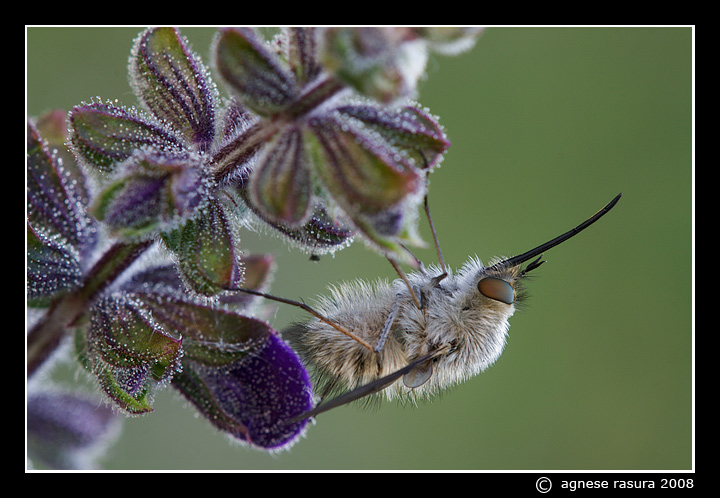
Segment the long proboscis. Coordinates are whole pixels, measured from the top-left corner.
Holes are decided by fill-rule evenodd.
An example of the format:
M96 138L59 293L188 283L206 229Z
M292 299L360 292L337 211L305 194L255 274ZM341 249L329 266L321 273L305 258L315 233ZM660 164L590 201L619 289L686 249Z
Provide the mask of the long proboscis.
M593 216L574 228L563 234L545 243L517 256L512 257L497 263L487 269L498 270L502 268L507 268L516 266L521 264L570 239L597 221L610 211L617 203L622 195L622 193L620 193L604 207Z

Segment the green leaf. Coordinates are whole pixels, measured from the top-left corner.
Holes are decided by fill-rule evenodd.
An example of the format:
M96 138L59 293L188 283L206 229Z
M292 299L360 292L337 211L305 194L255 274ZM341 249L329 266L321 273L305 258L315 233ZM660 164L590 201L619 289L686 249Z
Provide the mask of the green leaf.
M119 378L118 373L112 369L108 368L97 373L97 380L99 385L113 402L117 406L129 414L136 415L152 412L152 400L149 388L145 386L132 393L127 392L126 387Z
M283 33L287 40L287 57L289 65L295 75L298 82L305 83L312 80L319 74L322 69L318 63L317 58L316 28L310 27L301 28L295 27L283 28Z
M143 303L144 307L151 312L154 319L165 329L175 335L183 335L184 356L204 365L218 367L232 363L249 354L267 338L268 328L266 324L225 309L216 308L209 304L195 302L163 292L152 291L148 292L137 292L130 294Z
M427 112L411 106L395 107L383 107L368 105L342 106L336 110L343 116L343 122L347 119L356 120L381 135L389 144L400 152L412 158L416 167L425 169L434 167L440 160L442 155L451 145L436 118Z
M425 191L425 179L423 173L412 165L409 159L404 157L381 137L374 136L363 128L357 128L348 123L343 124L334 117L312 118L305 134L305 142L313 171L320 177L325 188L370 245L379 252L411 264L416 262L402 246L424 246L417 233L417 210Z

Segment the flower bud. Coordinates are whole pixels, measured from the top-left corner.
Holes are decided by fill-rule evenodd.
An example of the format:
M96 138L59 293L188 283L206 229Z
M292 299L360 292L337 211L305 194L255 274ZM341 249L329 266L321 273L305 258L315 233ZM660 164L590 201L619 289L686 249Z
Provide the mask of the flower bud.
M234 221L228 210L221 201L211 198L195 217L188 219L176 228L161 235L166 245L175 255L177 267L187 285L195 292L209 296L214 295L226 289L240 286L243 275L239 242Z
M304 433L308 420L287 424L287 420L312 408L313 400L309 376L297 355L265 322L205 303L195 302L182 297L166 286L159 285L135 290L130 293L153 317L155 321L171 334L183 336L182 370L174 375L172 385L187 399L216 427L234 438L266 450L275 450L290 446Z
M118 407L131 414L137 414L152 411L151 398L153 388L159 383L166 383L180 367L181 347L182 340L178 334L168 333L152 316L141 302L118 292L99 301L93 309L86 344L87 351L82 353L103 390Z
M104 222L117 234L127 238L137 238L166 230L177 224L180 219L189 217L201 203L207 189L207 181L203 178L201 159L192 154L176 154L172 155L151 151L138 151L124 163L118 179L108 185L95 202L92 210L96 218Z
M313 405L311 386L308 374L294 351L266 325L256 320L244 317L233 326L233 335L228 335L230 330L220 327L214 327L214 335L203 334L194 339L198 346L188 350L183 360L183 371L174 377L173 384L214 426L231 436L252 446L271 451L288 448L303 435L309 420L287 423L289 419L311 409Z

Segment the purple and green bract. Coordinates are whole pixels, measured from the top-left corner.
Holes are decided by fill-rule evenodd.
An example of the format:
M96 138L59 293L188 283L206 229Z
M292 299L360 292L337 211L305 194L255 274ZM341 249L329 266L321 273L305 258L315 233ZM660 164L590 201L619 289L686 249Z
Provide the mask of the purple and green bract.
M150 413L156 388L172 385L216 428L255 447L271 451L290 447L304 432L309 421L286 422L312 408L313 394L308 375L297 355L268 324L253 317L257 300L228 289L264 289L271 271L272 258L242 253L239 232L249 226L264 225L313 255L333 253L359 238L385 257L416 264L406 247L420 244L416 212L427 191L427 176L439 163L450 144L435 116L412 102L429 50L450 50L450 46L467 46L479 32L471 28L283 28L278 38L268 43L255 28L225 28L218 30L211 48L211 64L229 96L223 98L208 69L176 28L147 28L134 40L128 65L130 82L138 107L98 98L75 106L68 114L56 112L27 123L27 304L45 312L28 333L28 371L30 376L71 331L79 360L114 406L130 414Z
M297 356L266 323L242 314L251 303L246 296L225 295L212 302L199 297L242 283L251 289L263 286L273 261L269 258L240 254L226 196L214 197L205 153L214 137L214 90L175 30L147 30L136 42L136 76L138 97L147 105L143 111L97 102L76 107L69 117L72 148L86 170L110 177L93 201L86 191L84 174L70 155L60 155L65 133L56 115L28 124L28 303L42 308L64 297L91 302L87 329L78 329L76 341L79 357L113 405L132 415L152 412L153 395L158 386L173 385L218 429L259 449L274 450L291 446L304 431L308 421L285 425L285 420L311 409L313 400L308 374ZM128 266L122 261L114 262L110 250L95 268L89 268L82 256L92 253L97 239L96 219L102 221L128 248L154 234L161 232L167 247L177 253L178 266L160 266L137 273L119 288L88 290L87 281L116 274L106 268ZM165 55L151 54L147 46L167 45ZM158 72L163 69L177 75L173 82ZM169 105L175 99L191 106ZM140 253L117 250L120 255ZM177 95L178 84L186 93Z

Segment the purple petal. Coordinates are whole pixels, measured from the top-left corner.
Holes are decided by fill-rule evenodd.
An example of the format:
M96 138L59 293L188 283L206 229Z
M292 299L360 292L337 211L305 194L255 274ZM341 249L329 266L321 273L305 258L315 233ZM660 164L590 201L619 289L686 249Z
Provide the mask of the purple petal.
M311 409L313 405L311 396L309 376L293 351L275 335L270 335L264 347L235 364L226 371L216 370L208 373L205 377L207 384L215 394L219 405L225 413L242 422L248 432L240 437L252 445L270 450L281 449L294 443L304 431L308 420L288 424L284 423L289 419Z

